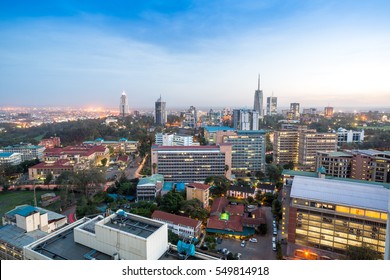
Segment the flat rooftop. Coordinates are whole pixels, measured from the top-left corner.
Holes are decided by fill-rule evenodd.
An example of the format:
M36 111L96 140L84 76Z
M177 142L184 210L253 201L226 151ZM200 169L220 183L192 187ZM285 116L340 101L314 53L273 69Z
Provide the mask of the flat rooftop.
M105 225L106 226L126 232L130 234L138 236L143 238L147 238L163 225L159 223L147 220L148 219L138 219L128 215L123 215L117 214L115 217L110 219Z
M56 260L84 260L88 259L105 260L111 260L113 256L110 256L101 252L94 250L89 247L79 244L74 241L74 229L73 227L54 236L46 241L39 244L31 249L51 259Z
M331 203L380 211L387 212L388 208L389 190L382 186L364 183L364 181L358 182L360 183L335 180L330 180L326 179L295 176L292 184L291 197Z

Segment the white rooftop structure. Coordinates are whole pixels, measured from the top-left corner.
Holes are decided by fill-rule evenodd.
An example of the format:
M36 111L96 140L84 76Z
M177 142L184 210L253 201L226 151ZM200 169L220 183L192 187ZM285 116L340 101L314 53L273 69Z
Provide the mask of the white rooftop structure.
M298 176L295 176L292 184L291 197L317 201L321 201L336 204L350 206L354 206L366 209L388 212L389 194L389 190L382 186L365 183L360 183L337 180L331 180L320 178L314 178Z

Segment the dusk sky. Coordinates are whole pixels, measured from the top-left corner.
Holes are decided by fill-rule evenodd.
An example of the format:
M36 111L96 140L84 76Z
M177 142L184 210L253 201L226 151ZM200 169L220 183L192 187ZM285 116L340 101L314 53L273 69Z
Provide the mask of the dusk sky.
M75 106L80 107L95 106L117 108L122 90L127 93L130 109L152 107L161 94L168 107L211 107L252 108L254 93L257 87L257 76L261 74L261 88L264 93L264 105L267 96L276 95L280 106L287 106L292 102L300 102L302 107L346 106L369 107L390 107L390 1L299 0L295 1L242 0L218 1L205 0L195 1L96 1L62 0L64 1L0 1L0 106Z

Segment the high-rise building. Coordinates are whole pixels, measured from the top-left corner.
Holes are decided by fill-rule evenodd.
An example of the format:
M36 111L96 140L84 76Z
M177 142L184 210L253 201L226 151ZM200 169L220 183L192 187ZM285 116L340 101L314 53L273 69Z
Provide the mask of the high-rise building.
M259 117L263 117L263 92L264 91L260 90L260 74L258 77L258 88L255 92L254 99L254 108L253 110L258 112L259 116Z
M325 107L324 112L324 116L327 118L331 118L333 117L334 109L333 107Z
M351 172L351 168L352 154L345 152L324 152L318 151L316 157L316 170L320 170L321 167L325 174L330 176L342 178L350 178Z
M242 109L234 109L233 112L233 126L235 130L258 130L259 124L259 112L254 110Z
M181 117L183 118L182 125L182 127L187 127L196 128L197 126L198 119L197 116L197 111L195 107L193 106L189 106L191 107L187 110L181 113Z
M120 117L122 117L123 118L129 114L129 111L127 97L125 92L123 91L121 96L120 99L120 107L119 105Z
M261 130L253 131L246 130L244 131L237 131L234 135L228 134L222 137L223 143L227 143L232 145L232 163L231 167L232 173L239 175L246 175L248 172L253 173L260 171L265 172L265 149L266 135L265 131Z
M337 149L337 139L335 133L319 133L313 129L309 129L305 126L296 126L289 129L284 129L274 132L274 162L277 164L284 164L292 162L296 165L298 169L311 170L315 171L316 159L316 154L318 151L329 152L335 152Z
M266 114L270 116L277 115L277 97L271 96L272 97L267 97L267 103Z
M210 176L226 176L229 180L231 176L232 150L232 146L228 144L222 144L218 146L163 146L153 145L151 151L151 165L155 167L152 172L164 175L164 181L169 182L194 182L205 181L206 178ZM226 170L226 166L228 166L229 170Z
M351 178L355 179L371 181L387 183L390 183L390 151L380 151L369 149L371 150L352 150L353 157L352 159L351 174Z
M155 122L157 125L161 125L163 126L165 125L167 121L166 102L161 101L161 95L160 97L155 103Z
M298 103L290 103L290 108L291 118L294 119L298 119L300 115L300 104Z

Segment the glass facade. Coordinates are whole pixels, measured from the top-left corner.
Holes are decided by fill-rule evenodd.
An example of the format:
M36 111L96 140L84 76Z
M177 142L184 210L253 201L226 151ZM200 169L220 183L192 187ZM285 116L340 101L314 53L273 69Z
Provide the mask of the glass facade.
M387 213L353 207L297 199L293 199L292 204L297 210L295 219L296 229L295 243L301 245L308 246L338 253L344 254L348 245L359 246L365 245L378 252L384 255L385 247L386 231Z

